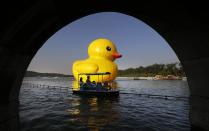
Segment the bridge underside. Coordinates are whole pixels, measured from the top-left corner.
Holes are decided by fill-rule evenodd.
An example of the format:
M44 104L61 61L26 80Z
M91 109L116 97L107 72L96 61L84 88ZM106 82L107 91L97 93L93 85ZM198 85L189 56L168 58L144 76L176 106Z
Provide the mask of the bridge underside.
M209 130L209 67L209 12L209 8L204 3L200 4L196 3L174 3L170 2L164 3L133 3L123 2L115 3L111 2L93 1L90 2L77 0L70 4L57 0L45 0L47 1L37 0L30 3L23 1L13 1L8 1L8 3L0 4L1 19L0 24L1 28L0 33L0 78L1 82L0 103L0 130L19 130L19 116L18 111L19 103L18 99L19 91L24 74L31 60L38 50L50 36L67 24L81 17L98 12L111 11L127 14L137 18L143 21L157 31L171 46L179 58L183 66L187 76L190 89L190 118L192 130Z

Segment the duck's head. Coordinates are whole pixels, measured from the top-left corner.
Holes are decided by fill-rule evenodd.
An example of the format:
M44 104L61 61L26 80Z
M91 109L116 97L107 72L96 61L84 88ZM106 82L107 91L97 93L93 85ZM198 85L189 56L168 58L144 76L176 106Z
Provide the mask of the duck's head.
M116 48L114 44L114 43L107 39L101 38L99 39L97 39L91 42L88 48L88 53L90 57L99 58L105 58L113 61L117 58L123 57L122 56L122 55L118 53Z

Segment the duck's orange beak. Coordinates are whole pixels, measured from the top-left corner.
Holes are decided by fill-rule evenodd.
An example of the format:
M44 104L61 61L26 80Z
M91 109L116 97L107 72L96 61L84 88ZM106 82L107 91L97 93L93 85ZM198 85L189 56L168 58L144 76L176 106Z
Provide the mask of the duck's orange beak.
M115 58L119 58L123 56L117 52L116 52L111 55Z

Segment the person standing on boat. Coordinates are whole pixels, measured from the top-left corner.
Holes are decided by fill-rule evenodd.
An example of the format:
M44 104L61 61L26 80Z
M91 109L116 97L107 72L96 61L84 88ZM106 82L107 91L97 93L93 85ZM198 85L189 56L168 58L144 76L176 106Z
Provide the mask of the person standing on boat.
M83 79L84 78L80 77L80 81L79 82L80 86L83 86Z
M88 86L91 86L90 76L87 76L86 83Z

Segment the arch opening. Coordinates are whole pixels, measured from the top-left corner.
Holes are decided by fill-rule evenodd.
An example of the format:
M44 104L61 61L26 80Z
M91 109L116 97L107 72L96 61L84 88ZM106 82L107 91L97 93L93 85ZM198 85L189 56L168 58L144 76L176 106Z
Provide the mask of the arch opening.
M81 105L81 103L91 103L88 105L90 105L92 110L98 110L97 108L99 107L94 105L101 105L102 102L107 102L108 104L112 102L109 100L104 100L98 101L98 99L96 98L90 98L89 101L84 101L81 99L76 100L74 103L76 105ZM81 109L83 108L79 106L79 108L74 109L76 110L70 109L68 110L71 115L77 115L81 113L82 112L78 109L81 108ZM93 117L89 117L89 119L87 120L90 124L90 128L94 129L95 127L91 127L93 126L91 125L92 123L93 125L94 126L94 122L95 124L98 119L96 119ZM120 65L129 65L131 63L129 61L129 64L127 63L128 64L123 63L119 63L119 68L120 66ZM99 120L99 122L103 122L103 119L99 119ZM107 117L104 118L110 119L108 115ZM121 49L118 50L123 50L122 46ZM125 85L125 86L129 85L130 87L130 84L129 84ZM114 101L113 103L117 103L117 100L116 102ZM118 116L119 115L114 116L117 118ZM127 68L129 67L124 67L124 69ZM53 81L55 80L51 80L49 81ZM76 48L73 49L74 51ZM135 50L136 52L138 51L136 50ZM110 113L112 111L111 109ZM73 23L69 24L70 25ZM73 54L68 54L71 55ZM61 116L64 117L66 116ZM124 38L123 40L125 40ZM119 41L118 43L120 43ZM149 65L148 63L147 65ZM137 68L136 66L135 68ZM46 70L45 68L44 70ZM59 71L58 73L60 73ZM128 102L130 102L129 100ZM177 104L179 104L178 102ZM86 121L85 119L84 121ZM57 47L56 48L57 50ZM77 48L78 49L78 46ZM132 51L133 53L133 50ZM54 57L53 58L54 60ZM90 101L92 102L89 102ZM189 127L188 128L189 130Z

